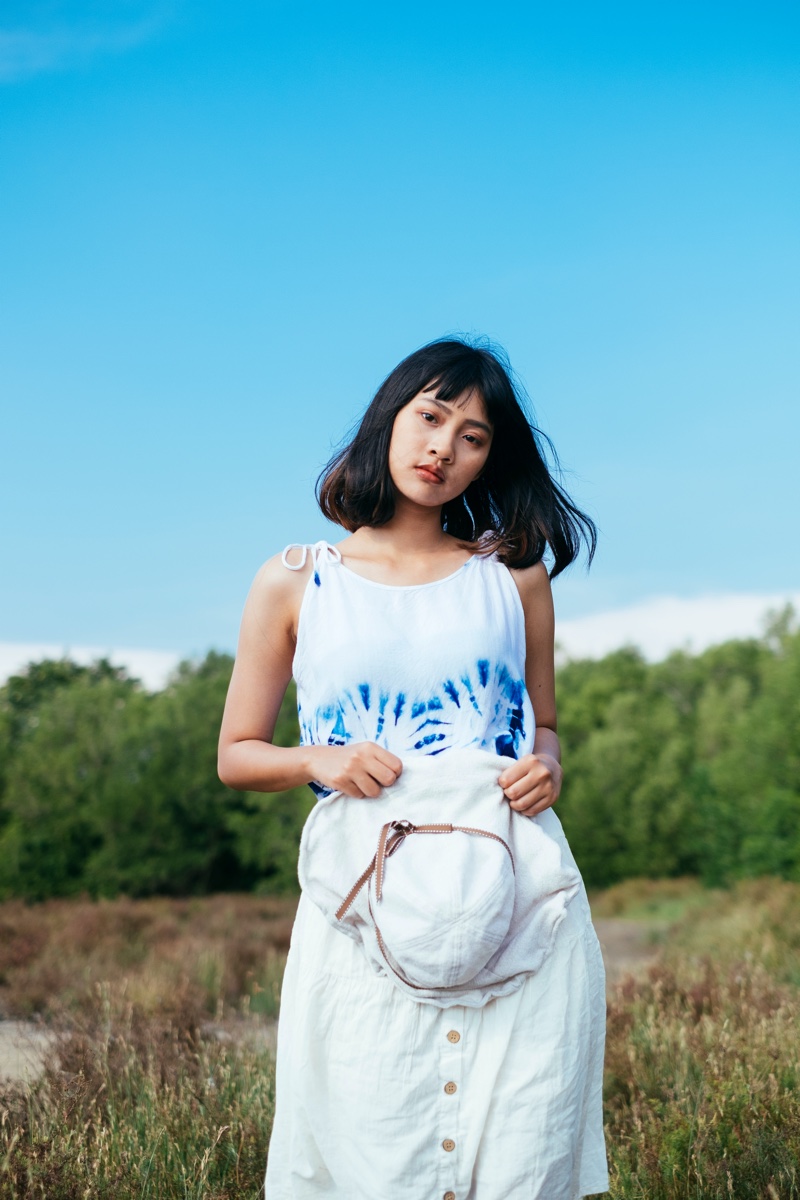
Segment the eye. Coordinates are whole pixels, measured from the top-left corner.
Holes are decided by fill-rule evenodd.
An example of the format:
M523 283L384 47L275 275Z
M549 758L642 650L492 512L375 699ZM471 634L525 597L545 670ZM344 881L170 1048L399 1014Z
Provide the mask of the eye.
M483 444L482 439L478 436L472 434L464 435L466 440L471 444L479 448Z
M436 419L435 415L429 411L423 410L420 414L422 418L430 423L435 423Z

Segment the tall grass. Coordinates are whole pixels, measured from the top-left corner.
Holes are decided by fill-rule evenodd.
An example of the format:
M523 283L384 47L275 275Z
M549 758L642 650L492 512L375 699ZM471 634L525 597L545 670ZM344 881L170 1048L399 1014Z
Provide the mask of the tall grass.
M171 938L162 936L169 909L141 908L150 919L132 963L125 963L124 938L110 908L103 909L98 938L89 939L81 991L70 985L69 1029L60 1037L41 1080L31 1088L7 1087L0 1097L0 1196L14 1200L134 1200L254 1200L260 1193L273 1108L274 1076L264 1016L251 1014L255 979L267 980L265 960L272 962L270 1009L275 1002L282 953L263 936L271 919L261 899L224 897L191 915L173 916L179 932ZM594 907L651 923L663 941L659 959L644 979L625 979L609 1002L605 1100L612 1200L800 1200L800 897L800 885L765 880L742 884L728 892L705 892L690 881L618 885ZM57 944L45 937L36 953L29 949L6 967L5 1004L13 995L30 1010L46 962L53 968ZM223 1018L237 979L245 996L232 1025ZM121 902L120 919L135 931L138 907ZM47 910L60 930L70 925L67 911ZM110 982L96 984L102 960ZM0 922L9 925L8 906L0 906ZM48 1011L66 1013L50 996ZM136 972L162 981L156 989ZM264 962L251 957L260 944Z
M170 1013L180 996L180 1002L213 1015L222 1007L237 1009L246 997L252 1010L277 1017L280 984L297 899L236 895L219 895L181 900L166 897L143 900L52 900L32 906L15 900L0 904L0 1016L40 1015L57 1020L93 1007L97 985L109 986L144 1013Z
M691 881L627 881L600 897L595 910L654 919L663 943L660 959L644 980L625 979L609 1003L605 1093L607 1134L612 1180L611 1196L619 1200L790 1200L800 1197L800 991L795 985L800 979L800 886L776 880L743 881L730 890L705 891ZM661 923L667 914L677 917L664 936Z
M6 1200L179 1200L251 1200L260 1195L274 1104L274 1069L271 1052L255 1037L224 1043L202 1035L198 1013L186 1009L167 1020L143 1016L130 1007L126 1013L114 1010L106 995L99 1010L85 1026L60 1039L43 1078L29 1091L8 1088L0 1101L0 1195Z
M653 967L646 982L625 981L609 1006L606 1070L606 1122L614 1197L627 1200L729 1200L794 1200L800 1193L800 998L795 990L777 985L760 965L751 963L739 968L719 968L711 964L679 974L669 967Z

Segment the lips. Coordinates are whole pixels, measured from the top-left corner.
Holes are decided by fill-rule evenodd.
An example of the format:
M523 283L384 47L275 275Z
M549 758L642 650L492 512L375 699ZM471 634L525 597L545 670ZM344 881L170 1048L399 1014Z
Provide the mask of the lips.
M444 480L444 474L437 468L432 467L428 465L414 467L416 471L421 478L430 483L441 484Z

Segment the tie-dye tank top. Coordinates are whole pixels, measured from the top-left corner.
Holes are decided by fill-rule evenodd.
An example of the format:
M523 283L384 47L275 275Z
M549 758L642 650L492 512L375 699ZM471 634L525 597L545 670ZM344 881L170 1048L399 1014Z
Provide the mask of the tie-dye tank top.
M509 570L494 557L475 555L450 576L427 584L393 586L370 581L344 566L337 548L320 541L311 547L286 547L283 565L296 570L302 567L310 550L314 566L301 604L294 667L302 744L342 745L368 740L377 743L403 759L412 754L436 755L453 748L480 747L514 759L533 749L534 715L525 683L525 633L522 603ZM312 782L312 787L320 796L330 790Z

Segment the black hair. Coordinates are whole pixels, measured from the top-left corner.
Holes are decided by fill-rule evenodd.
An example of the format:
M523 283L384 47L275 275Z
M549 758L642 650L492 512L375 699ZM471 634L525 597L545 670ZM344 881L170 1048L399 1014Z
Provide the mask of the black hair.
M541 447L546 444L557 469L557 457L549 439L536 428L527 415L527 400L501 350L458 337L436 340L409 355L382 382L349 443L336 453L317 480L316 497L325 516L351 532L362 526L379 526L391 520L395 510L395 492L387 464L394 417L418 392L435 389L436 398L449 403L468 393L479 394L494 430L490 451L483 473L462 494L442 505L442 529L459 540L478 544L479 553L494 553L509 567L527 567L541 560L549 544L553 560L551 577L555 577L576 559L584 542L591 563L598 535L593 520L577 508L553 476Z

